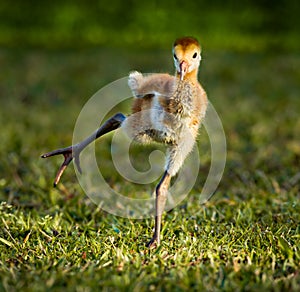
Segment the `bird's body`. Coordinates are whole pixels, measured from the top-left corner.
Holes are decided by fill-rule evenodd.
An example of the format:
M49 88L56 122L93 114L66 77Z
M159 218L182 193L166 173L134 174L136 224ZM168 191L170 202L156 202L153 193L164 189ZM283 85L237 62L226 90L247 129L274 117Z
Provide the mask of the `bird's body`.
M179 81L173 76L165 74L154 74L143 78L140 73L135 72L129 76L129 84L131 84L131 80L137 76L141 79L142 87L145 82L151 93L136 96L132 108L132 114L134 117L129 124L124 123L124 127L129 134L134 128L133 138L139 142L146 143L157 139L144 132L151 126L163 134L163 136L158 138L158 142L163 142L167 144L172 144L172 141L178 140L178 131L181 127L176 126L185 125L193 131L193 136L196 136L201 121L205 115L207 102L206 95L199 83L194 84L188 81ZM166 81L161 83L162 88L157 88L156 84L157 79L160 81ZM152 86L156 87L156 91L150 91ZM168 91L164 90L168 87Z
M129 75L128 84L134 96L134 98L131 115L127 117L120 113L115 115L102 125L94 134L83 141L73 146L53 151L43 155L42 157L49 157L54 155L63 154L65 159L60 169L57 174L55 181L55 186L60 178L62 173L73 158L79 169L79 154L87 145L97 138L107 133L120 127L134 140L144 144L154 142L158 142L167 145L167 156L164 175L162 177L156 188L155 223L155 229L153 237L147 246L153 246L160 243L160 236L161 220L167 197L168 189L171 179L179 170L185 159L192 149L195 143L199 127L204 118L207 106L207 98L204 90L198 81L197 76L201 58L201 49L197 40L190 37L185 37L176 40L173 46L173 54L176 71L174 76L167 74L153 74L144 76L140 73L135 71Z
M174 176L180 168L185 158L192 149L196 139L199 127L205 115L207 104L207 99L205 91L199 83L197 79L198 66L192 66L193 69L181 78L177 71L174 77L168 74L152 74L144 77L140 72L134 72L129 75L128 83L135 97L132 108L132 115L123 122L122 127L131 138L141 143L159 142L168 145L168 154L166 164L166 169L171 176ZM181 56L180 60L187 63L187 69L193 62L200 62L200 48L195 43L193 38L192 43L178 41L174 48L175 62L178 60L177 54ZM194 60L189 55L193 56L196 52L198 59ZM178 67L180 71L180 63Z

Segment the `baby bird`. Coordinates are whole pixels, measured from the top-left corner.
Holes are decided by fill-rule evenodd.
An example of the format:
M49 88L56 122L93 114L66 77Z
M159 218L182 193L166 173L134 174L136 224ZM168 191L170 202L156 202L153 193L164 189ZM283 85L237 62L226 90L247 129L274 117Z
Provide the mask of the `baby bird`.
M147 246L152 247L159 245L162 216L164 210L171 178L178 172L187 156L192 150L195 143L199 127L204 118L207 107L207 95L198 81L197 76L201 58L201 49L197 39L190 37L184 37L176 40L173 46L173 55L176 71L174 76L167 74L153 74L145 76L138 72L133 72L129 75L128 84L134 96L132 114L127 117L120 113L117 114L104 123L95 133L80 143L44 154L43 158L61 154L65 159L56 176L54 186L58 183L63 172L73 158L80 172L79 155L86 146L99 137L120 127L134 140L143 144L153 142L164 143L167 147L167 155L164 174L156 187L155 220L155 227L153 236Z

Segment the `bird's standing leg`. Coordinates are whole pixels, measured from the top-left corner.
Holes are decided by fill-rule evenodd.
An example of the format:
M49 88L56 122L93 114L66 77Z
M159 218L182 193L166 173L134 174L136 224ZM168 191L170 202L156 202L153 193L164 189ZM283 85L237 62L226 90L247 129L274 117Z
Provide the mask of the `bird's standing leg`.
M160 244L160 234L162 218L162 214L164 210L168 193L168 188L170 184L171 177L169 173L166 171L165 172L156 188L156 193L155 214L155 228L153 237L147 245L147 247L152 247Z
M74 161L80 173L81 172L79 156L83 149L89 145L93 141L107 133L112 131L120 127L122 123L126 118L122 113L117 113L112 117L108 120L98 129L91 135L81 142L71 146L65 148L61 148L47 153L40 156L43 158L47 158L53 156L62 154L64 156L64 160L57 173L54 182L54 186L57 185L63 173L66 168L74 158Z
M168 189L170 184L171 178L178 172L187 156L191 151L195 142L195 139L192 134L188 129L185 129L177 145L172 146L168 148L166 166L166 170L159 183L156 188L156 202L155 207L156 211L155 220L155 228L153 237L147 245L148 247L152 247L160 244L160 234L162 218L162 214L164 210L168 193Z

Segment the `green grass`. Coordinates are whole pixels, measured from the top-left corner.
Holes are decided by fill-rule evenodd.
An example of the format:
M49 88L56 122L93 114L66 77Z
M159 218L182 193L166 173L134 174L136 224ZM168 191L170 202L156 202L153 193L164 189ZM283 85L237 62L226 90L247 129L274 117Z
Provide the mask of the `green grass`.
M191 193L185 201L164 216L163 241L159 249L149 250L144 245L152 236L153 220L132 220L113 216L96 207L82 191L70 166L57 189L52 188L52 180L61 159L42 160L38 157L46 151L70 144L74 124L82 106L94 92L107 83L125 75L134 68L146 72L173 70L169 52L141 52L129 53L118 51L74 51L56 52L32 51L10 52L3 49L0 53L1 71L0 98L1 102L0 115L1 126L0 137L0 201L0 291L116 291L153 291L160 290L183 291L189 290L218 291L298 291L300 287L300 194L299 190L300 134L299 101L300 59L298 54L239 54L204 51L200 78L223 122L228 144L226 169L221 183L214 197L205 205L199 205L199 194L209 166L209 143L203 129L199 138L202 162L198 179ZM105 171L114 173L109 162L109 137L98 144L103 151ZM138 190L138 186L130 185L119 176L113 174L112 183L128 192Z

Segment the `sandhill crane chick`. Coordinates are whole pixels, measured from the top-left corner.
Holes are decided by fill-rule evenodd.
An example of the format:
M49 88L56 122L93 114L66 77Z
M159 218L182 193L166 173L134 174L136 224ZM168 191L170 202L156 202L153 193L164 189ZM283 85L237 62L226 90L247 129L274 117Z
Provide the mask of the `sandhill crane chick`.
M160 235L162 215L166 201L171 178L178 172L187 156L191 151L195 143L199 127L205 116L207 105L207 98L204 90L198 81L197 76L201 58L201 49L197 39L190 37L176 39L173 46L173 54L175 69L175 76L167 74L153 74L145 76L138 72L133 72L129 75L128 84L135 98L132 107L132 114L128 117L120 113L117 114L104 123L98 130L89 137L80 143L66 148L59 149L42 155L43 158L61 154L63 155L65 159L58 172L55 179L54 186L58 183L63 172L73 158L80 171L79 155L86 146L99 137L107 133L120 127L134 140L141 143L147 143L156 142L165 144L167 147L167 155L164 173L156 188L155 219L155 224L154 235L148 244L149 248L160 244Z

